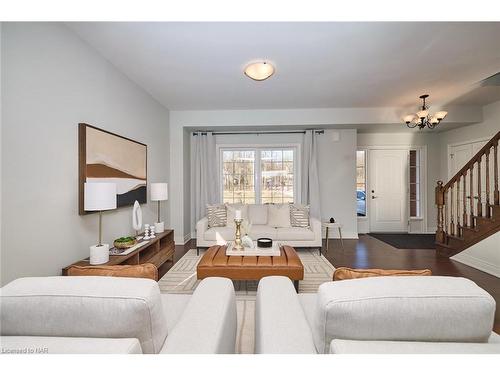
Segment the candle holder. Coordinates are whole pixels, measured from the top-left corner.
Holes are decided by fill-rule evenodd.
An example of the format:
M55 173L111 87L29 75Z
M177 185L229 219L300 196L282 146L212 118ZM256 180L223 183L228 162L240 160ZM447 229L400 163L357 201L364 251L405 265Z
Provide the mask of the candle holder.
M241 235L241 227L242 219L235 219L236 228L235 237L234 249L239 250L243 250L244 248L242 244Z

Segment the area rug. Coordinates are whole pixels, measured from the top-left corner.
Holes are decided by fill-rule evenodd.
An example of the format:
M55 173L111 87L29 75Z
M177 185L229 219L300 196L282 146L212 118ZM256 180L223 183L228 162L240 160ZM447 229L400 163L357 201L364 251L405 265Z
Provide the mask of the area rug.
M369 233L369 235L382 241L398 249L430 249L435 250L435 234L418 234L396 233Z
M254 353L254 325L255 303L257 287L257 281L234 281L236 294L238 326L236 349L236 353L247 354ZM191 294L199 283L196 276L196 267L202 255L196 256L196 249L190 249L159 281L159 286L162 293L168 293ZM317 250L298 249L297 252L304 266L304 279L299 284L299 293L315 293L320 285L325 282L332 280L333 274L335 269L331 263L323 256L319 255Z

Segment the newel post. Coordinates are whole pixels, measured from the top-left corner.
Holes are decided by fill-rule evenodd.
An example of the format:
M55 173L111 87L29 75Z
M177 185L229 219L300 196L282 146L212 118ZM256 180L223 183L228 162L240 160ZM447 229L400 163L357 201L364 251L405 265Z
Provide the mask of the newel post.
M444 194L443 181L439 180L435 189L435 202L437 206L437 225L436 238L436 242L441 243L445 242L444 224L443 213L443 208L445 203Z

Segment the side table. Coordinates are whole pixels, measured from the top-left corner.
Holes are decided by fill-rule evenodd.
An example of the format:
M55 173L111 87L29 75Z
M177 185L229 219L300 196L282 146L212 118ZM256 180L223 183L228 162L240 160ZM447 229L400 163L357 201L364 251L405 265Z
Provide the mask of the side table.
M339 233L342 249L343 250L344 250L344 246L343 241L341 227L342 229L342 224L338 223L322 222L322 227L326 229L326 252L328 252L329 246L329 229L332 228L332 229L337 228Z

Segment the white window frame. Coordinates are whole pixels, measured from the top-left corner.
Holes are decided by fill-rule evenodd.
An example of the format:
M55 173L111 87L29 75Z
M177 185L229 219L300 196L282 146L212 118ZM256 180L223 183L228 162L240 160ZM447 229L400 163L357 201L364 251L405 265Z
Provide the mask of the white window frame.
M422 220L424 215L423 214L423 190L427 187L422 185L423 175L423 162L422 149L417 147L411 147L408 151L408 210L408 214L409 220ZM411 216L411 188L410 190L411 183L411 179L410 155L410 151L417 151L418 161L417 168L418 172L416 185L418 185L417 190L418 200L417 198L418 205L417 210L419 214L416 216Z
M357 148L356 152L361 151L365 152L364 153L364 157L365 179L365 212L366 212L365 216L357 216L357 194L356 197L356 214L357 220L368 221L369 219L369 214L368 199L369 193L368 189L369 185L368 176L368 149L366 148ZM356 195L357 193L357 186L356 188ZM357 165L356 163L356 167L357 169Z
M301 167L300 163L301 149L301 145L297 143L292 143L288 144L217 144L218 170L218 174L220 201L224 202L223 190L224 186L223 174L222 172L223 164L222 151L255 151L254 179L255 193L255 204L261 204L261 188L260 184L261 168L261 151L278 150L293 150L294 166L294 182L293 186L294 190L294 203L300 203L301 199L301 192L300 188L301 184Z

